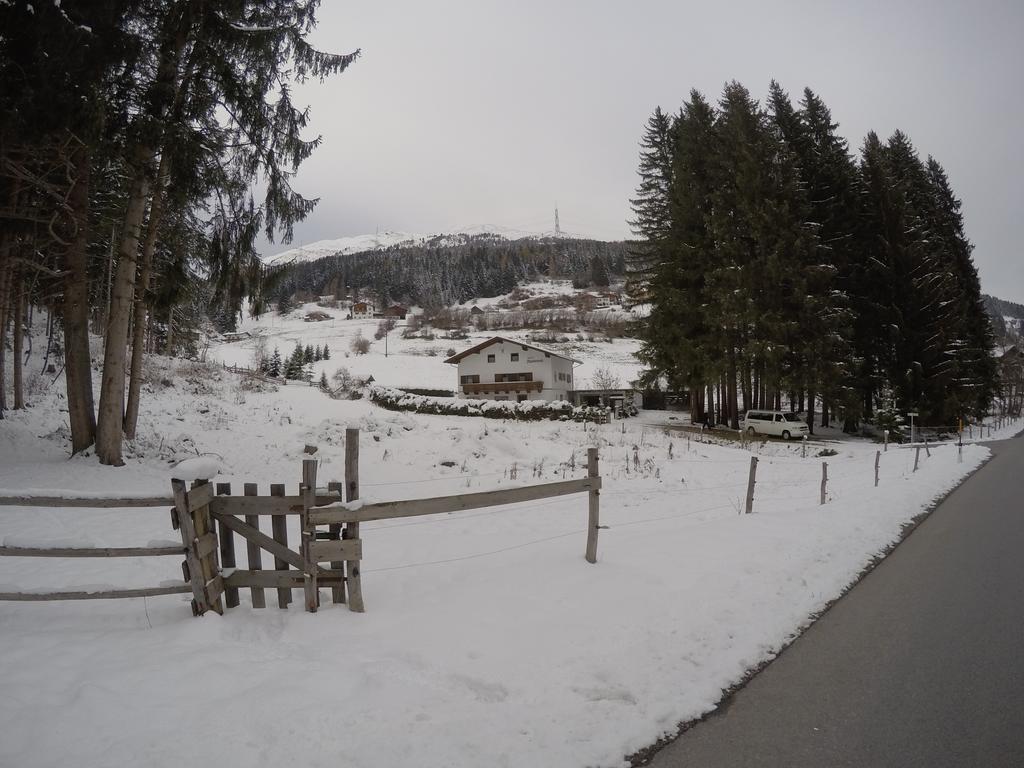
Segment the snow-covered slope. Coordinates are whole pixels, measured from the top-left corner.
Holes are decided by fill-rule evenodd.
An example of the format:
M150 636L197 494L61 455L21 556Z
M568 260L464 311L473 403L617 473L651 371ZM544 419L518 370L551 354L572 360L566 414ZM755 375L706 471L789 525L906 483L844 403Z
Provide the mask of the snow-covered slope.
M381 250L397 246L411 246L427 244L438 246L450 246L462 244L472 238L487 236L502 240L535 239L558 237L577 239L583 236L561 232L531 232L498 226L477 225L455 229L448 232L429 234L417 234L388 231L370 235L360 235L319 241L290 249L274 255L264 256L264 261L269 264L282 264L296 262L312 261L329 256Z

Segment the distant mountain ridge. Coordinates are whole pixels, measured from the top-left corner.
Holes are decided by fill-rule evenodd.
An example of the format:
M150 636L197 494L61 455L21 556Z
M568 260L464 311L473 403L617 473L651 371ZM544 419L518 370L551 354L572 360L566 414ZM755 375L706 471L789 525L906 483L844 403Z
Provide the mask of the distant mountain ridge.
M997 340L1001 344L1017 343L1024 333L1024 305L984 294L982 298L993 325Z
M593 239L578 235L556 231L532 232L496 226L476 225L447 232L430 234L417 234L393 231L323 240L289 249L280 253L263 257L263 261L270 265L309 262L331 256L374 252L397 248L432 247L451 247L489 240L500 241L512 241L528 239L541 240L553 238L576 239Z

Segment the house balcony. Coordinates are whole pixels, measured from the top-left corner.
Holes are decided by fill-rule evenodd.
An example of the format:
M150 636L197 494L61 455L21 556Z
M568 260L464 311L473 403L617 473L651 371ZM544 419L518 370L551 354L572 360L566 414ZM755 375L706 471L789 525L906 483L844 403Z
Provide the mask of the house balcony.
M502 382L490 382L467 384L460 385L464 394L468 395L472 394L489 393L498 394L520 392L541 392L543 389L543 382L536 380L532 381Z

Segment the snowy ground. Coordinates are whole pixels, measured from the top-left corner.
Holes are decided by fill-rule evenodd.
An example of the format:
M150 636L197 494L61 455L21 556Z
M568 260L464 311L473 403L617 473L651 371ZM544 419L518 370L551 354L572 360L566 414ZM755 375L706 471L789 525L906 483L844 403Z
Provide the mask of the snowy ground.
M514 339L529 339L529 331L472 332L469 339L455 340L443 338L444 331L435 331L435 340L401 338L405 322L401 321L385 340L373 340L380 320L345 320L347 310L322 308L314 304L307 304L284 317L271 312L256 319L246 316L238 329L253 334L252 338L230 343L214 343L208 351L208 358L231 365L252 366L256 350L262 346L269 355L276 347L285 359L297 344L317 346L329 345L332 359L313 364L314 379L318 380L323 370L330 377L338 367L344 366L355 376L364 377L372 375L377 383L387 386L453 390L457 383L457 366L443 364L450 350L460 351L496 335ZM640 345L635 339L623 338L610 342L577 340L576 334L566 334L571 341L565 343L540 345L583 362L575 370L575 380L579 388L588 388L595 371L602 367L618 376L623 387L639 375L640 366L634 355ZM364 355L355 355L350 349L352 340L357 334L371 341L370 351ZM331 315L333 319L319 322L305 322L304 317L310 311L321 311ZM542 290L560 291L560 284L546 288L532 283L530 288L540 295Z
M873 488L874 444L855 441L833 445L828 504L818 506L821 457L799 458L799 446L753 444L761 456L753 515L741 515L750 455L739 448L702 444L637 420L598 427L550 422L525 424L384 412L363 401L335 401L304 385L247 393L232 374L159 360L152 367L139 440L125 468L100 468L90 456L67 460L58 390L35 389L32 409L0 422L0 494L27 488L101 492L168 493L172 462L198 454L216 455L227 471L218 481L298 484L304 442L320 445L320 479L341 478L344 427L362 428L362 494L369 499L411 498L581 476L586 447L600 446L604 479L598 564L584 562L586 498L578 496L458 514L363 524L365 615L326 602L321 612L251 610L245 591L239 609L194 620L186 596L68 603L0 603L0 766L244 765L369 766L613 766L682 722L713 709L723 690L775 653L899 535L902 526L986 459L986 447L940 447L913 473L913 451L892 449L882 455L880 487ZM0 507L0 541L21 545L51 542L121 546L174 539L166 510L103 510ZM178 559L0 559L0 591L98 585L147 586L181 578Z

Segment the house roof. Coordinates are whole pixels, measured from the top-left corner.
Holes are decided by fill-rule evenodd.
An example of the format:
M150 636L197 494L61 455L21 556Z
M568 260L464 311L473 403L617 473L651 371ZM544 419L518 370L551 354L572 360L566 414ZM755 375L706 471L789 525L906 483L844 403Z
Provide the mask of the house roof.
M457 363L468 356L477 353L486 348L496 343L506 343L519 346L537 351L575 363L579 363L579 361L556 352L523 342L518 340L514 340L503 337L492 337L492 338L463 351L443 361L448 364L452 364Z

